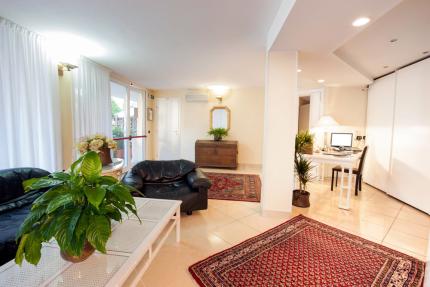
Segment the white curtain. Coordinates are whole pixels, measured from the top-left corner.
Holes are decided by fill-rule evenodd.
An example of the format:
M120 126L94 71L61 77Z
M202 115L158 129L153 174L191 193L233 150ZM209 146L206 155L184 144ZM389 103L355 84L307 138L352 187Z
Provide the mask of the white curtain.
M38 167L51 171L58 170L61 166L61 135L59 131L60 118L59 114L58 81L57 66L50 58L43 38L36 34L0 17L0 153L0 169L16 167Z
M73 119L74 139L77 143L80 138L96 134L102 134L111 137L112 133L111 103L110 94L110 72L105 68L84 57L81 57L77 69L73 69L73 95L72 99L73 109Z

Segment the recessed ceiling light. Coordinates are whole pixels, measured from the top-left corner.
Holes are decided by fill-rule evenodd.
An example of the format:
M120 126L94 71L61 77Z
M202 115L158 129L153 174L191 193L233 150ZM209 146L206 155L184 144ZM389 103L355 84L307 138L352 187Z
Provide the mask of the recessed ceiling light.
M358 27L363 26L369 23L370 21L370 19L366 17L361 17L354 20L355 21L351 24L355 27Z
M396 38L394 38L389 41L390 43L394 43L398 41L398 39Z
M324 79L320 79L316 81L319 83L324 83L326 81Z
M299 73L303 71L301 69L297 69L298 74Z

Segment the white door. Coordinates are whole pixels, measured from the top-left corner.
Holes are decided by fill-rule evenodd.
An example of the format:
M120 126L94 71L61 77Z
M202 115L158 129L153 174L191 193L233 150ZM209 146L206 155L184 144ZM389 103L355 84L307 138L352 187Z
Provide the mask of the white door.
M376 80L370 87L368 94L367 120L366 135L366 144L368 148L367 154L364 167L364 181L369 184L383 191L388 192L388 183L390 174L390 170L392 143L392 135L394 115L395 90L396 80L395 73Z
M429 168L430 156L429 150L430 134L430 59L427 59L397 71L396 100L394 122L394 126L391 169L391 175L389 185L389 194L411 205L430 214L430 198L429 194L430 178Z
M158 149L157 158L159 160L171 160L180 159L180 99L176 97L171 97L167 98L157 98L156 101L157 137L157 145Z

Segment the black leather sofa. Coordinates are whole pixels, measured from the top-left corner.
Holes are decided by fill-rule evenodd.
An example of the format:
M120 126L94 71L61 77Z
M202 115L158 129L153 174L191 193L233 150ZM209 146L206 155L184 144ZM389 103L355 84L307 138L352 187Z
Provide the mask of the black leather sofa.
M13 169L0 170L0 265L1 265L13 259L17 249L17 245L15 241L15 236L20 226L28 214L34 200L38 198L44 191L32 191L25 194L22 184L27 179L42 177L50 174L49 172L41 169L33 168L15 168Z
M144 196L150 198L169 199L182 200L181 211L191 215L193 210L202 210L207 209L208 201L208 190L211 185L210 180L203 174L201 170L197 168L193 162L185 160L159 161L151 161L147 160L136 164L122 179L123 183L130 185L142 192ZM134 196L140 196L137 192Z

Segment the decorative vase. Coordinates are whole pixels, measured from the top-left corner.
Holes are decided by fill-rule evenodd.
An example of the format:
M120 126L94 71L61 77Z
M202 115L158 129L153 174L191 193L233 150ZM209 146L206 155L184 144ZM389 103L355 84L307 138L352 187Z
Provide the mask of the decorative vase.
M99 156L103 166L104 166L108 165L112 163L111 152L110 154L110 149L106 147L104 147L99 150Z
M306 208L310 206L310 200L309 202L310 193L306 191L304 192L299 191L301 190L293 190L293 197L292 204L295 206L299 207Z
M77 256L68 254L65 252L61 250L60 253L62 258L67 261L75 263L81 262L87 259L95 250L95 248L87 241L85 241L84 248L82 251L81 255Z
M221 141L222 140L222 136L219 136L215 135L214 137L214 141Z

